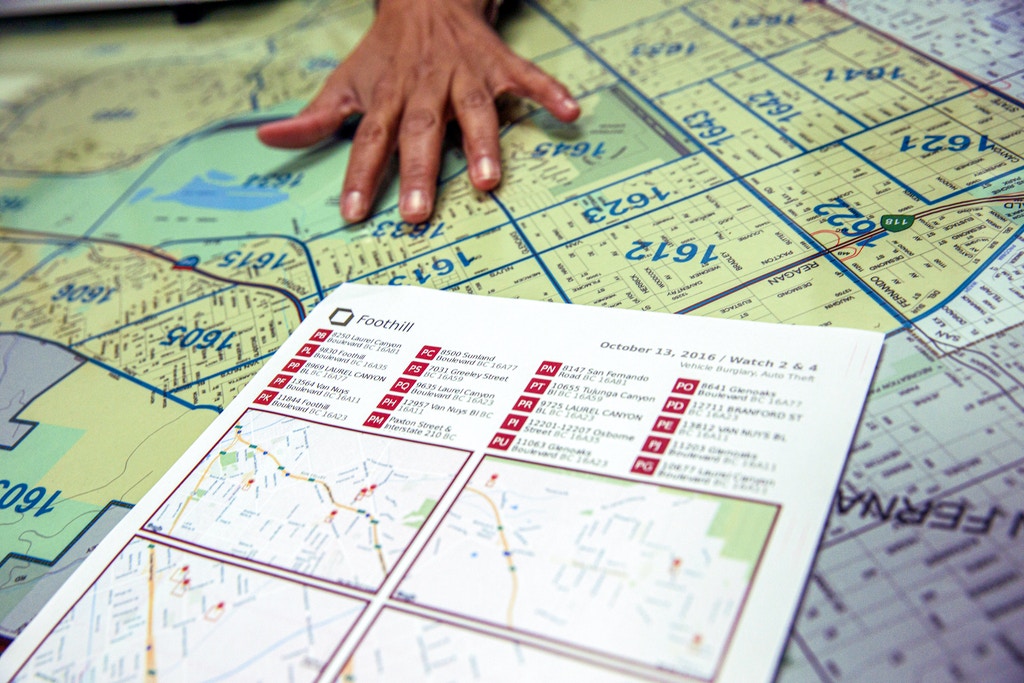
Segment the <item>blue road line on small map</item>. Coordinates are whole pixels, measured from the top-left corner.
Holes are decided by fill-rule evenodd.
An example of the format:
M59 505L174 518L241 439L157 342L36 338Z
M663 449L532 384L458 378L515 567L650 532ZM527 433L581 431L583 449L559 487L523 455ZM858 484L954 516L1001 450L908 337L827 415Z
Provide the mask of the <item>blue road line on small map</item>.
M185 390L202 383L225 375L235 371L270 358L274 352L270 352L243 362L221 371L202 377L183 385L174 388L168 389L168 393L175 393Z
M1011 238L1006 240L1001 246L994 251L992 255L979 265L977 269L944 299L931 308L910 319L906 327L923 319L950 303L955 299L970 285L1000 256L1016 241L1024 237L1024 222L1016 231Z
M504 204L497 197L494 192L488 192L494 201L505 214L508 218L511 224L531 253L533 257L548 278L550 282L564 302L569 303L573 303L556 279L548 268L542 257L536 250L515 219Z
M80 345L108 335L113 334L163 316L177 309L189 306L203 300L224 293L240 285L230 285L223 288L184 302L168 308L158 313L155 313L93 335L70 344L68 347L72 349Z
M266 646L246 660L240 663L232 669L224 672L216 677L203 679L208 683L216 681L224 681L237 680L238 676L246 669L254 665L276 649L289 645L295 638L308 639L311 631L315 632L340 620L347 619L354 613L357 617L362 611L364 604L361 600L358 604L344 611L339 611L324 619L319 622L311 623L305 623L291 633L284 636L277 641ZM167 667L167 672L177 672L178 666ZM303 590L319 590L308 586L303 586Z

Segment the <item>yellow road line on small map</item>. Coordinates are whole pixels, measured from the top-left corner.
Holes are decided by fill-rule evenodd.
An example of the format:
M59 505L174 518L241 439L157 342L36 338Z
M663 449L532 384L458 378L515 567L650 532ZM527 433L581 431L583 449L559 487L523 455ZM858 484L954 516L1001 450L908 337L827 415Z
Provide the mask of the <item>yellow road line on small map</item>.
M153 633L156 573L155 548L151 543L148 549L148 575L147 579L148 585L147 627L146 642L146 680L153 682L157 681L154 631Z
M467 486L465 490L480 495L486 501L493 511L496 520L497 530L503 546L512 585L511 592L506 616L507 626L513 627L513 614L518 592L518 585L517 570L512 556L512 552L506 537L498 508L488 495L477 489Z
M389 572L380 540L379 521L370 512L338 502L335 498L327 482L306 476L292 477L290 473L276 456L268 451L262 450L242 437L236 432L234 437L230 443L221 448L222 452L238 445L248 448L256 448L263 455L270 459L285 476L293 481L309 483L322 486L333 506L339 509L359 515L365 515L370 524L373 543L384 576ZM189 496L185 500L167 533L172 532L182 516L189 501L191 501L209 473L217 459L211 458Z

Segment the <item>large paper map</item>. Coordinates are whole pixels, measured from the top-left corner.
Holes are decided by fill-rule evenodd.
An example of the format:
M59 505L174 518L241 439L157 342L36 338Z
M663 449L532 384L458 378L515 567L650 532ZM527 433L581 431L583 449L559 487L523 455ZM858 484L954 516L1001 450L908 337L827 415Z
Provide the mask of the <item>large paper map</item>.
M474 293L811 325L861 327L890 333L880 368L780 675L783 680L912 679L1020 680L1024 672L1024 292L1024 70L1020 62L1024 15L1012 0L961 4L935 0L897 11L888 3L735 2L528 0L515 6L501 27L512 46L567 83L584 108L579 122L567 126L521 103L505 107L503 186L488 195L472 190L458 152L448 154L436 217L422 226L400 222L391 190L364 224L341 224L336 204L349 146L346 138L302 154L265 149L254 138L256 124L297 110L369 26L373 9L365 0L297 0L219 9L197 25L178 28L165 13L7 23L0 38L0 467L0 632L13 637L63 578L194 439L324 294L344 281L442 288Z

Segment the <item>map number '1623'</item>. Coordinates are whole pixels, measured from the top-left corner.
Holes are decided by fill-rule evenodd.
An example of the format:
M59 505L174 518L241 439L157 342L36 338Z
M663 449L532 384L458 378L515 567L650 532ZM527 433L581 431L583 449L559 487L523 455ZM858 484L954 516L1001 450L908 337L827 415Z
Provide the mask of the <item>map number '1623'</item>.
M651 187L651 197L643 192L638 192L628 195L624 200L620 198L605 203L601 206L591 207L584 210L583 217L589 223L601 223L609 216L617 217L625 214L633 210L646 208L653 200L664 201L671 193L661 191L656 187Z

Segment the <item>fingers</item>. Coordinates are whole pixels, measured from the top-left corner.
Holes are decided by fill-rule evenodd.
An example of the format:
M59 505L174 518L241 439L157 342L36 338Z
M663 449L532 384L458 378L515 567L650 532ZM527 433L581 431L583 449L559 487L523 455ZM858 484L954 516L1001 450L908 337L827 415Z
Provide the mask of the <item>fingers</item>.
M478 190L487 191L494 189L499 183L501 178L499 138L498 134L499 122L493 99L481 82L455 82L452 91L452 103L455 115L462 132L463 143L470 180Z
M317 97L301 112L294 117L266 124L257 128L257 137L263 143L273 147L292 149L308 147L334 134L348 117L362 110L357 98L349 86L341 84L338 79L331 79Z
M565 86L529 61L515 57L516 64L509 72L510 83L498 92L509 92L517 96L531 99L546 109L559 120L567 123L575 120L580 115L580 106Z
M367 215L371 206L388 159L393 150L398 119L396 111L379 111L368 113L360 123L354 137L342 191L340 207L342 215L349 222L362 221Z
M403 219L409 223L419 223L428 220L433 211L439 171L445 123L446 87L441 91L430 88L421 88L413 97L403 115L399 139L400 180L399 211Z

